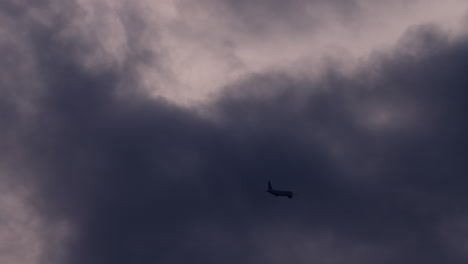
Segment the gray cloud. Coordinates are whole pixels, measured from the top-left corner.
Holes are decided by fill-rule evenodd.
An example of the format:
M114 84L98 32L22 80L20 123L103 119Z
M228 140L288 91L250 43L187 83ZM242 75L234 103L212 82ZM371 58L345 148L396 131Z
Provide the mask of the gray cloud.
M0 141L9 147L0 149L2 157L14 152L13 162L25 167L16 180L32 189L33 199L28 200L42 219L50 225L64 222L71 231L62 240L63 256L53 256L56 244L43 245L42 262L75 263L187 263L256 263L260 262L333 263L464 263L463 238L456 230L464 230L463 220L466 214L466 142L465 102L467 41L464 36L453 37L432 26L412 27L392 51L378 55L364 63L352 75L346 75L330 66L318 80L280 70L248 75L226 86L214 103L202 109L204 115L162 99L149 98L140 88L138 69L159 64L164 73L164 55L145 46L144 21L137 18L125 20L128 56L105 67L90 66L83 58L95 53L96 37L86 38L73 22L80 12L55 13L52 2L35 11L54 22L38 23L29 15L16 15L25 34L14 34L25 47L9 44L2 45L0 53L8 55L1 65L3 74L17 77L2 82L0 103L2 127L8 127ZM263 192L267 181L295 190L299 195L291 200L274 199ZM11 4L12 10L25 10Z
M323 61L331 57L338 58L349 69L353 69L362 57L366 57L374 51L391 47L399 36L410 26L419 24L434 23L454 30L466 7L459 2L453 1L442 3L435 1L390 2L360 0L356 1L215 1L208 0L195 2L183 1L162 1L163 4L152 4L156 19L149 21L157 22L161 37L154 46L164 47L167 61L166 65L173 73L167 84L163 83L163 79L150 68L146 68L141 79L149 90L179 103L191 104L209 99L212 93L217 93L225 86L247 74L267 72L273 69L278 70L305 72L309 75L320 74ZM152 83L163 84L153 88Z

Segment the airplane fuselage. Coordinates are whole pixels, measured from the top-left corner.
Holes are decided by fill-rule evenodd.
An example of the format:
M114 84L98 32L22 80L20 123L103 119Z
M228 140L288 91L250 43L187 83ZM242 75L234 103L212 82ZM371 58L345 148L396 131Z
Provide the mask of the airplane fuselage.
M290 191L281 190L277 190L273 189L270 181L268 181L268 189L266 191L275 196L286 196L284 197L292 198L293 197L293 193Z
M275 190L271 189L273 190L268 190L266 191L275 196L285 196L289 198L292 198L293 194L291 191L277 190Z

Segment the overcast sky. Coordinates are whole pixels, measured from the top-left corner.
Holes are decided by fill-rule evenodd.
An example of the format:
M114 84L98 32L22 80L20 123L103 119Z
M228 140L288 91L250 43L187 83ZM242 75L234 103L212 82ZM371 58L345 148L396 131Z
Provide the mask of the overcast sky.
M468 104L468 1L272 0L65 0L2 0L0 8L0 263L15 264L225 263L410 264L468 263ZM290 189L296 194L293 199L274 197L265 192L268 179L279 189Z

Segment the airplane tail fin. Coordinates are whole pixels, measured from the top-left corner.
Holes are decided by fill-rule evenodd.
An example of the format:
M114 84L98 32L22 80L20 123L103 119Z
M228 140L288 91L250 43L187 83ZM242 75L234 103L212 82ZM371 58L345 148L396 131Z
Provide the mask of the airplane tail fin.
M269 180L268 182L268 190L272 190L272 186Z

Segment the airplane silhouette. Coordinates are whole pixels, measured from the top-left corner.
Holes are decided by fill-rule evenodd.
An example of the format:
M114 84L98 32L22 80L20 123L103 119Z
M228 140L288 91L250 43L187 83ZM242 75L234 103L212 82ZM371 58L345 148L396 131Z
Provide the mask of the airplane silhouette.
M275 196L285 196L289 198L292 198L293 196L293 192L284 190L277 190L273 189L270 181L268 181L268 189L266 191Z

